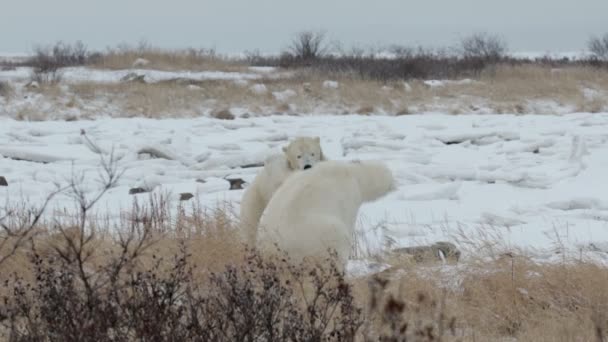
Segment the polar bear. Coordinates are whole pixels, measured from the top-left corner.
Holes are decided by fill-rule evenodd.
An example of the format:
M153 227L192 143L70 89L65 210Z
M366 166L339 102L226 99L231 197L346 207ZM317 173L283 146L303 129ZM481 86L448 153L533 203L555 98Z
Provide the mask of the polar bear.
M271 156L265 160L264 166L244 192L240 206L240 210L241 232L245 241L253 247L255 244L259 220L267 204L274 193L284 181L289 176L295 171L306 170L325 159L320 143L320 137L297 137L291 142L282 148L282 153Z
M353 241L356 220L360 206L365 202L373 201L383 196L395 188L395 181L391 170L381 162L371 161L350 162L346 161L323 161L310 170L295 173L286 180L271 198L260 221L257 243L257 247L264 253L276 251L276 247L287 253L292 261L298 263L311 257L327 258L327 250L332 250L337 254L338 260L337 266L343 269L349 257Z

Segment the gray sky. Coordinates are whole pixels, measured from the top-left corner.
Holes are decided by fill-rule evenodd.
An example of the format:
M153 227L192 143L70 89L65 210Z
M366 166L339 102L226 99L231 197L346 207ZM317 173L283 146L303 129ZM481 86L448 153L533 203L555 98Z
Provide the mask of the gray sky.
M439 46L453 45L462 37L474 31L482 30L503 35L512 51L577 51L583 49L590 35L608 32L608 0L366 0L173 0L169 1L147 0L0 0L0 52L29 52L34 44L47 44L60 40L71 42L81 39L90 49L103 49L123 42L134 44L143 39L156 46L172 48L189 47L214 47L221 52L237 52L256 49L273 53L285 47L293 33L303 29L326 29L329 39L341 41L346 47L353 45L370 46L393 43L410 45Z

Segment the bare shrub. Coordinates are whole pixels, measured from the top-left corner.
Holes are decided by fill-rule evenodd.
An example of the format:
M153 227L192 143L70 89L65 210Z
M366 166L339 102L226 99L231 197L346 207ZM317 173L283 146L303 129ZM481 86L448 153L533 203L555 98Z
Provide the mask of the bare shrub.
M27 65L33 66L32 79L40 84L47 83L56 83L60 81L61 77L60 69L69 66L78 66L90 63L94 55L90 53L82 42L78 41L72 45L60 41L52 46L36 46L34 49L34 56L27 61Z
M507 44L501 37L484 32L479 32L464 38L460 43L460 48L462 55L466 58L476 58L494 62L501 60L507 51Z
M0 337L10 341L411 341L499 340L507 338L528 341L577 340L601 340L606 337L608 298L604 290L608 275L607 267L580 260L555 264L539 263L515 252L499 255L494 259L472 260L457 269L404 266L397 273L349 279L336 269L333 258L329 258L317 264L292 265L287 256L267 257L241 248L230 235L234 218L223 208L205 214L205 207L181 208L173 217L165 198L152 196L148 206L137 204L119 225L110 227L90 214L91 206L120 173L116 167L104 167L100 191L85 195L75 176L64 190L74 198L78 209L74 218L67 221L54 216L47 228L38 220L36 234L27 236L8 260L26 256L16 267L9 269L6 262L0 264ZM2 223L18 222L29 211L16 209ZM239 258L225 257L227 252L236 254ZM2 247L2 256L13 250ZM206 255L215 247L214 256Z
M317 32L309 31L303 31L296 34L292 40L288 50L291 55L297 59L305 61L311 61L319 58L325 55L327 49L324 43L325 33L321 31Z
M588 48L594 58L601 60L605 60L608 61L608 32L601 37L597 37L595 36L590 38L588 42Z
M48 195L41 206L30 206L24 203L18 206L11 207L5 206L1 212L0 217L0 266L12 257L23 247L30 242L35 235L37 227L49 203L54 197L65 189L58 186L57 190Z
M129 341L133 340L164 341L353 341L361 324L361 310L356 307L350 288L333 264L296 267L289 266L286 261L265 259L254 253L249 255L242 267L229 266L223 271L211 274L209 281L199 285L194 279L192 269L187 262L189 255L183 246L171 261L156 256L151 267L116 276L116 268L124 259L133 262L136 258L118 252L107 265L90 271L90 275L84 275L65 257L56 262L33 256L36 280L32 285L17 275L5 284L13 295L4 299L4 304L0 304L0 320L9 331L9 341L43 341L50 337L50 341ZM99 287L87 288L88 279L108 279Z

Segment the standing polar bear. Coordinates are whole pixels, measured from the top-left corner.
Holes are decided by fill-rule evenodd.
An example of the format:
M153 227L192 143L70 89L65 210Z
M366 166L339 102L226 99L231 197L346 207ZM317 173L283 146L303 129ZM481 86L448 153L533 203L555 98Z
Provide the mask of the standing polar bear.
M320 143L320 137L297 137L282 149L283 153L271 156L265 160L263 169L257 174L253 181L246 189L243 195L240 207L241 230L244 236L245 241L252 246L255 246L259 220L267 204L275 192L281 185L293 172L308 169L321 161L325 160Z
M356 220L359 208L365 202L374 201L395 188L392 171L382 163L370 161L353 162L339 161L326 161L305 172L299 172L288 178L272 197L261 219L257 242L257 246L264 252L272 252L276 245L283 251L288 253L293 261L300 262L307 257L319 257L326 256L329 248L337 253L339 267L344 268L349 257L352 245Z

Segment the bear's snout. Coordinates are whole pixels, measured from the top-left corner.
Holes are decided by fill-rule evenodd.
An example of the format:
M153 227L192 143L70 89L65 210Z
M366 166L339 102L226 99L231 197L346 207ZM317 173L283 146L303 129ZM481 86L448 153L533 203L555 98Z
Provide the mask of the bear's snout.
M306 164L303 168L304 170L309 169L312 167L310 164Z

